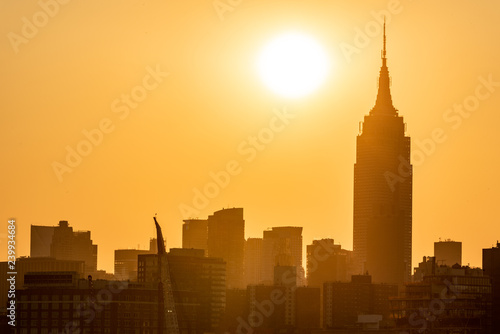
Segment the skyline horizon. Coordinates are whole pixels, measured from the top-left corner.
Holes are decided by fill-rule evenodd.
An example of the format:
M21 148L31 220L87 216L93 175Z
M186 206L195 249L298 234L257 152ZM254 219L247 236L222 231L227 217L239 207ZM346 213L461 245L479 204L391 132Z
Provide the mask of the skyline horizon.
M302 267L304 270L307 278L307 269L305 264L307 263L307 251L306 253L307 246L313 245L314 241L327 240L333 240L334 244L342 247L342 249L353 253L353 249L345 248L341 243L337 243L334 238L325 237L313 238L309 243L303 243L302 247L303 253L302 260L303 264ZM152 235L144 246L137 244L137 249L132 247L115 249L114 251L121 250L134 250L149 251L151 246L150 242L156 239L156 235ZM447 242L457 242L464 246L463 240L456 240L449 238L439 238L439 240L433 242L432 244L434 248L436 243ZM270 231L275 228L286 227L291 227L304 228L303 226L282 225L269 227L261 232ZM477 268L482 269L482 266L475 266L468 263L466 264L463 260L463 251L462 254L462 267L469 267L473 269ZM169 247L166 239L164 237L165 247L169 252L173 249L183 249L182 245L175 247ZM225 208L222 208L212 213L212 215L217 212L233 209L240 209L244 210L246 208L238 207L229 207ZM245 242L249 239L262 239L263 236L258 237L252 236L245 236ZM498 247L499 242L497 239L496 243L489 247L482 248L481 251L484 249L488 249ZM424 258L435 257L434 251L432 254L422 255L420 259ZM99 261L97 270L104 270L108 273L114 273L114 266L112 271L109 271L104 268L99 268ZM76 229L73 232L90 232L92 237L92 231ZM58 225L32 225L31 226L57 227ZM418 263L412 264L412 277L413 275L413 269L418 268ZM61 220L58 222L66 222L73 228L75 226L71 226L70 221L65 220ZM20 258L31 258L30 254L20 256ZM208 219L198 218L191 219L191 218L187 220L206 220ZM190 250L195 248L186 248ZM99 247L99 243L95 245ZM245 230L244 229L246 235L246 228ZM158 216L153 216L154 218ZM246 224L246 219L244 221Z

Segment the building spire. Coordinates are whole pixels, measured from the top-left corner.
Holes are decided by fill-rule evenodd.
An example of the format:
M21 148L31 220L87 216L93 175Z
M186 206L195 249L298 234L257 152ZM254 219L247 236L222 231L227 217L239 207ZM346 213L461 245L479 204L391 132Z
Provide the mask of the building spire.
M380 71L379 79L378 92L376 101L375 105L369 114L396 116L397 112L392 103L392 99L390 91L390 79L388 70L387 66L386 49L386 24L384 16L383 33L383 48L381 54L382 61L382 65Z
M382 57L384 63L386 59L386 23L385 16L384 16L383 33L383 46Z

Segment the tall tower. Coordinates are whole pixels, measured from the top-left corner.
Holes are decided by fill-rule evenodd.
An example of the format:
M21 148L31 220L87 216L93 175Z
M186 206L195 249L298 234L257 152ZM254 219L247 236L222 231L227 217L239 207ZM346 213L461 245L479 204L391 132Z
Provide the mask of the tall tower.
M244 229L243 208L230 208L217 211L208 217L208 240L207 244L209 257L222 258L226 263L226 281L228 289L240 288L244 288L244 247L245 243L244 234Z
M373 282L400 283L410 280L411 270L412 226L412 166L410 162L410 138L405 135L405 123L393 105L390 90L390 79L387 65L385 23L384 23L382 62L379 79L378 92L375 105L364 119L363 125L357 138L356 162L354 168L353 252L356 271L360 273L368 272L373 278Z

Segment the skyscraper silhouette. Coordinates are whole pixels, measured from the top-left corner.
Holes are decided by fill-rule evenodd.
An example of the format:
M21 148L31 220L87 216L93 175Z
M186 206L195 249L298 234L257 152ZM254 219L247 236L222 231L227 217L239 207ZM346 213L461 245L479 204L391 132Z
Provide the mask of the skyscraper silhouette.
M354 172L353 253L357 273L363 273L368 271L374 282L401 283L410 279L411 269L412 225L412 167L410 163L410 138L405 135L405 123L392 103L389 74L387 66L385 24L384 25L382 59L376 103L369 114L365 116L362 128L357 138L357 151Z
M208 217L208 257L222 258L226 263L226 281L228 289L239 288L244 288L244 246L245 242L244 235L244 230L245 222L243 218L243 208L230 208L217 211Z
M188 219L183 221L184 223L182 227L182 248L186 248L203 249L205 252L205 256L207 256L207 250L208 228L208 221L205 219Z

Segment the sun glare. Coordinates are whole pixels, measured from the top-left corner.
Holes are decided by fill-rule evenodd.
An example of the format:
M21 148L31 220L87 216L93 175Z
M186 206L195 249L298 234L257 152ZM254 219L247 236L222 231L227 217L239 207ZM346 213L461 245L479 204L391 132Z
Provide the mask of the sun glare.
M286 98L299 98L307 95L315 91L324 81L329 71L329 61L324 51L318 43L308 35L300 33L287 33L272 40L264 47L259 56L257 63L259 75L266 86L274 92Z

